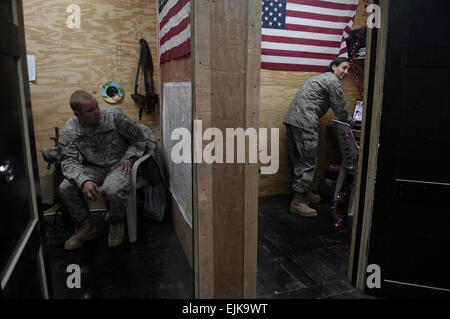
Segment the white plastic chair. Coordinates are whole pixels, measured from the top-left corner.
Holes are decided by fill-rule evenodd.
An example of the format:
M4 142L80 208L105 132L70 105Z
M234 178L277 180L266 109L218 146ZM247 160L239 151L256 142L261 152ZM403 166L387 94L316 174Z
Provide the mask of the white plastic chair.
M137 212L136 191L146 185L146 181L144 179L142 175L138 175L138 170L140 165L146 161L150 156L150 154L145 154L140 158L133 164L131 176L132 176L132 188L129 195L127 206L127 222L128 228L129 242L135 242L137 238Z
M359 146L356 141L352 131L349 124L335 120L333 120L333 125L335 129L336 134L340 152L342 157L342 160L334 194L334 200L336 201L339 193L340 193L347 174L353 175L353 184L357 173L357 164L359 152ZM350 216L353 216L355 205L355 193L354 191L355 187L352 187L349 203L349 206L347 214Z
M127 205L127 209L126 216L127 214L128 235L130 243L135 242L137 238L137 205L136 194L137 190L145 186L146 182L142 175L143 174L138 174L139 167L152 155L148 154L145 154L134 163L132 169L131 175L132 181L132 187L129 194ZM100 193L96 201L88 201L90 209L90 211L106 211L106 205L104 199Z

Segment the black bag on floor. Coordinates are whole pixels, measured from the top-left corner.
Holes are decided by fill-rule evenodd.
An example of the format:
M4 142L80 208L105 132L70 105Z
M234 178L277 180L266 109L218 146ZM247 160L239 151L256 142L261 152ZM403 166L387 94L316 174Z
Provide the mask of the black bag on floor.
M165 212L167 208L168 198L168 191L165 185L161 182L160 184L154 186L150 185L143 188L144 194L144 216L157 220L161 222L163 220Z
M161 222L163 220L166 209L167 209L169 197L168 189L165 183L161 173L161 169L152 156L147 162L147 166L145 170L144 169L145 179L150 183L143 188L144 196L144 216L157 220Z

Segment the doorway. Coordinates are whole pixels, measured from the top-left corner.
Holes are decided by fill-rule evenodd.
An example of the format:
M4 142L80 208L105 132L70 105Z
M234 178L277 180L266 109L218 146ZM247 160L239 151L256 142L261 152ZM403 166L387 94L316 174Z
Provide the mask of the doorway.
M258 277L257 296L269 298L367 298L350 279L354 245L351 243L357 236L357 216L348 215L347 209L351 201L350 197L351 189L355 189L355 198L357 198L359 186L351 176L347 176L342 192L342 201L335 201L334 194L341 158L337 139L332 127L332 121L336 118L331 110L321 119L319 149L319 161L312 190L321 194L322 200L319 204L311 204L318 212L317 219L309 219L289 213L289 206L293 195L290 186L290 172L284 138L284 127L280 126L280 170L276 177L260 176L259 220L258 229ZM261 70L261 92L260 123L273 126L282 122L290 103L301 85L308 79L319 73L307 72L284 72ZM364 98L364 88L367 84L368 68L367 60L361 57L353 60L352 70L342 84L349 114L353 114L357 101ZM367 5L366 1L359 1L353 31L364 29L366 17L365 12ZM365 127L364 117L361 124L352 128L355 138L363 136ZM356 52L363 51L369 56L369 42L363 47L355 47ZM277 106L276 112L273 105Z
M160 110L157 106L154 115L145 113L139 120L139 108L130 96L134 91L136 72L139 59L139 38L147 39L152 53L153 63L157 65L158 26L157 19L158 1L124 1L112 4L108 1L78 1L76 5L57 1L40 1L24 2L25 37L28 55L34 57L35 77L30 79L29 86L33 107L35 146L31 151L36 155L37 166L34 170L40 178L43 204L41 210L44 214L40 221L45 228L43 234L50 273L48 281L52 284L55 298L191 298L193 294L193 272L174 231L174 222L168 209L162 222L143 216L143 194L138 192L137 241L133 244L128 242L126 230L123 244L115 249L107 248L108 225L105 225L105 212L100 210L91 212L98 229L97 239L87 242L78 250L69 252L63 249L64 241L73 234L76 227L61 207L54 205L56 199L53 166L48 169L40 151L44 148L54 146L55 128L60 129L74 114L69 105L69 97L75 90L82 89L95 96L101 107L118 107L134 122L145 125L152 129L157 141L161 146L160 123ZM124 92L123 98L114 104L102 95L102 87L110 81L120 84ZM81 288L67 287L67 278L73 271L71 265L78 265L81 273ZM157 67L153 76L156 94L159 90L159 76ZM140 73L139 93L143 92L145 85Z

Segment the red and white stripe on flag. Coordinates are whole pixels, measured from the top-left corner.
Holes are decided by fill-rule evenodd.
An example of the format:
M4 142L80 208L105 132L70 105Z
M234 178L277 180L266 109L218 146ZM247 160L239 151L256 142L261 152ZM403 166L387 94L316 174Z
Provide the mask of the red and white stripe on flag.
M261 68L266 69L296 71L311 71L324 72L332 60L340 56L348 57L345 39L351 31L359 0L262 0Z
M161 64L168 60L175 59L190 53L191 49L190 42L191 37L190 20L190 0L159 0L159 46L160 62Z

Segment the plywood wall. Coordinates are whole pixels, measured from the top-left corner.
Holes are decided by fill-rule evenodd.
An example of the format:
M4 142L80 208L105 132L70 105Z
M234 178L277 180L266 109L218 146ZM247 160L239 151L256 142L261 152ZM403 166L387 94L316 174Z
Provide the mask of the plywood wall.
M124 88L125 97L120 104L113 105L121 108L130 118L151 128L160 142L159 108L155 117L145 114L140 122L138 118L138 107L130 97L134 90L134 83L139 54L139 39L144 38L149 44L155 66L158 66L157 43L157 1L143 0L110 1L104 0L91 1L85 0L63 1L59 0L26 0L23 5L27 54L36 55L36 81L30 82L33 115L39 171L43 202L51 202L53 189L51 178L52 171L47 169L39 150L44 147L53 146L53 142L48 138L54 135L54 126L61 128L73 114L68 103L71 93L78 89L82 89L92 93L102 106L111 106L101 98L101 86L108 81L118 81ZM78 4L81 10L80 28L69 29L66 22L71 13L65 12L70 4ZM159 91L158 76L158 67L153 77L157 93ZM139 86L139 92L144 93L144 85L142 80Z
M279 154L280 158L279 170L276 174L270 175L260 175L259 184L259 192L260 196L267 195L287 193L293 192L290 187L292 178L289 169L289 163L286 145L285 128L282 122L288 110L290 104L300 87L311 77L320 73L314 72L274 71L261 69L260 112L260 127L269 128L279 128L280 140L279 146L280 150ZM333 136L327 133L327 126L335 117L331 108L328 113L321 119L318 164L315 178L312 186L315 191L319 190L320 182L323 179L325 166L329 163L339 163L340 158L338 149ZM355 81L354 73L350 73L342 83L346 102L350 112L353 112L355 102L359 97L359 93ZM364 15L366 6L366 1L360 0L359 6L356 15L353 29L357 29L365 26L365 19Z

